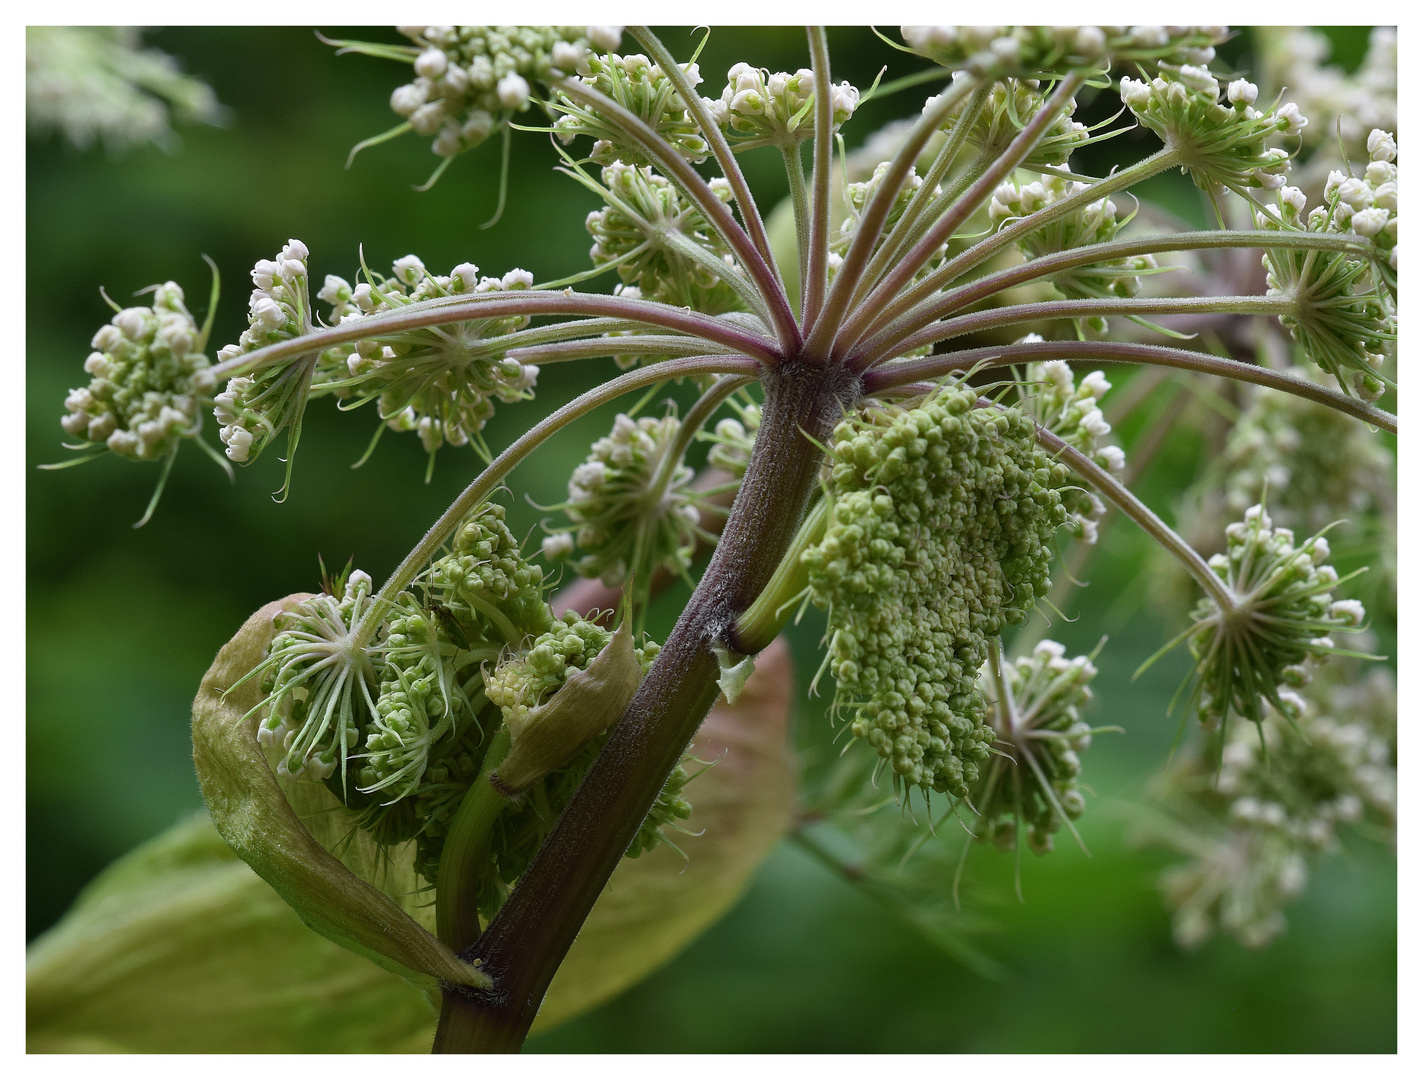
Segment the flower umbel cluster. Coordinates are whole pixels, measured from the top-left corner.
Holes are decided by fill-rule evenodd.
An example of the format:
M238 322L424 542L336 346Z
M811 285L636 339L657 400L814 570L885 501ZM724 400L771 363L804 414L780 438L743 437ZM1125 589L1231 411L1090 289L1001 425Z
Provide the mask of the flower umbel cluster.
M140 30L134 27L32 26L26 27L25 86L27 125L34 132L58 131L74 146L84 150L99 139L112 151L148 143L171 149L177 140L170 126L170 117L182 122L221 123L224 111L208 84L181 73L176 58L157 49L140 49Z
M1048 75L1073 70L1096 70L1114 59L1121 62L1159 59L1167 63L1208 65L1214 58L1214 47L1229 36L1227 28L1215 26L1166 27L1162 26L1047 26L1025 27L981 26L901 26L901 33L910 50L945 66L979 75Z
M1209 728L1220 727L1232 713L1261 724L1268 705L1293 720L1303 713L1303 701L1292 688L1306 684L1312 676L1308 662L1324 662L1337 649L1329 633L1359 629L1366 615L1358 600L1333 600L1332 591L1342 579L1326 561L1330 554L1328 542L1318 533L1297 546L1291 529L1275 528L1267 512L1258 503L1226 530L1227 552L1213 556L1208 563L1233 597L1228 608L1209 594L1198 603L1188 640L1196 661L1199 718Z
M1240 727L1229 735L1221 753L1218 776L1215 764L1198 757L1168 777L1167 793L1187 828L1165 828L1161 837L1192 860L1166 870L1161 884L1173 913L1173 934L1183 947L1197 947L1219 928L1249 947L1261 947L1286 929L1282 906L1303 891L1308 879L1308 860L1338 849L1340 829L1360 825L1389 834L1395 826L1397 796L1395 688L1389 670L1377 666L1352 685L1323 675L1304 692L1304 713L1291 725L1272 715L1262 728Z
M1032 421L1017 411L976 410L974 392L949 385L913 409L883 408L842 422L834 432L829 513L823 538L802 555L814 601L828 610L828 663L837 681L837 705L854 713L849 727L893 766L896 782L966 797L979 777L993 738L976 680L986 658L989 639L1020 618L1047 589L1052 537L1066 517L1058 490L1066 473L1035 446Z
M616 587L633 578L640 597L644 597L656 570L686 576L699 539L713 539L701 526L701 497L691 486L695 472L682 460L691 435L673 412L659 418L618 415L609 435L596 440L586 461L576 468L568 484L568 500L561 505L575 532L555 532L544 539L543 550L549 558L571 558L575 541L584 554L572 563L580 574Z
M116 454L136 460L156 460L172 454L184 438L198 438L203 408L211 402L212 379L204 350L207 328L200 329L186 307L182 289L172 281L152 288L152 306L122 309L95 334L83 369L92 376L88 386L71 391L64 403L69 413L60 422L67 435L81 440L80 449L99 444Z
M1041 855L1053 850L1053 835L1081 815L1086 803L1078 782L1081 769L1079 754L1089 748L1094 731L1080 716L1092 697L1090 683L1098 671L1088 655L1066 660L1063 645L1043 639L1029 655L1001 665L1001 671L993 670L999 659L995 651L979 681L981 691L990 701L996 753L982 772L968 804L979 814L974 835L982 842L992 841L1000 850L1016 850L1022 830L1026 828L1028 848Z
M1041 229L1022 235L1017 245L1027 260L1112 241L1131 219L1120 217L1115 201L1102 198L1053 221ZM1140 274L1155 272L1157 265L1154 256L1147 254L1065 269L1049 278L1065 298L1134 297L1140 290ZM997 227L1086 191L1089 185L1052 176L1020 186L1009 182L998 188L989 207L990 222ZM1098 316L1090 321L1094 331L1100 333L1106 330L1106 320Z
M1290 300L1292 309L1280 315L1280 322L1313 362L1334 378L1347 393L1351 389L1367 401L1376 400L1385 390L1383 369L1396 332L1391 296L1396 280L1396 170L1391 161L1381 160L1369 165L1377 187L1367 181L1332 173L1327 204L1305 214L1306 196L1298 188L1284 187L1277 203L1255 217L1261 229L1301 229L1316 233L1357 232L1361 224L1379 254L1370 259L1362 253L1268 249L1262 257L1270 296ZM1376 145L1381 155L1393 155L1392 140L1380 132ZM1385 206L1372 206L1375 196L1381 193Z
M413 48L366 47L362 50L413 62L416 78L391 92L390 106L418 135L433 136L432 151L445 160L479 145L515 115L529 108L534 84L550 85L573 73L588 60L590 48L615 49L621 37L621 27L449 26L399 27L401 33L416 44Z
M730 250L722 239L710 229L700 212L666 179L649 168L616 162L602 169L602 192L611 204L589 214L585 225L594 242L589 254L595 266L615 265L625 286L636 288L640 297L716 315L746 306L727 279L737 274ZM713 184L712 190L725 201L731 197L725 182Z
M252 461L279 431L290 428L288 467L300 433L300 425L318 358L315 353L288 363L266 367L250 375L234 376L216 399L214 413L228 457L237 462ZM302 336L314 328L307 271L308 248L300 240L291 239L274 260L259 260L251 272L254 288L249 301L248 327L236 344L223 347L217 355L222 363L270 345Z
M1148 82L1122 77L1120 88L1122 100L1142 124L1160 136L1198 186L1212 195L1224 187L1241 194L1248 190L1277 190L1284 185L1292 154L1277 146L1266 145L1277 136L1298 136L1308 122L1295 104L1275 104L1263 111L1253 108L1259 92L1257 86L1242 79L1231 82L1225 90L1207 67L1188 64L1179 66L1160 62L1160 74Z
M807 122L814 105L814 77L812 71L803 68L792 74L784 72L773 73L739 62L728 71L726 87L718 99L703 99L716 122L744 149L762 145L790 148L811 137L814 125ZM832 87L832 124L836 130L852 116L859 99L859 91L846 81Z
M690 162L704 162L708 153L707 143L677 90L662 69L642 54L620 55L607 50L606 55L590 55L579 69L581 83L615 102L654 129L665 142ZM639 166L651 165L644 149L625 135L622 126L601 115L596 107L587 105L566 93L557 93L552 107L562 115L553 123L553 131L565 146L581 135L595 139L589 156L596 164L607 165L617 161ZM696 62L679 65L693 88L702 81Z
M510 316L460 322L420 330L377 333L341 350L331 350L319 373L320 388L362 400L377 400L381 418L391 430L416 432L430 455L446 443L458 447L472 443L485 453L479 434L494 412L494 400L508 404L530 398L540 369L508 357L502 344L487 342L528 326L528 318ZM500 277L481 276L478 267L468 262L455 266L448 275L432 275L416 255L408 255L394 261L390 278L367 272L367 280L352 287L343 279L329 274L318 297L333 305L332 318L343 322L395 311L422 300L524 290L533 286L532 274L517 268Z

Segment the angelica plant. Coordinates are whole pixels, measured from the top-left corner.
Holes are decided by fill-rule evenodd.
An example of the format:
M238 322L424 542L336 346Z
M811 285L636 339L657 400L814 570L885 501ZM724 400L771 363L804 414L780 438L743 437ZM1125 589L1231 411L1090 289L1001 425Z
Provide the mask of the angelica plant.
M287 473L280 497L301 489L294 459L307 409L323 396L476 475L380 586L352 567L254 616L213 665L194 710L195 760L215 827L311 928L426 991L441 1011L434 1047L443 1052L512 1050L521 1046L570 949L623 862L697 835L699 770L719 768L688 753L700 723L720 698L728 709L755 691L756 663L792 619L824 619L822 666L848 762L809 795L794 836L817 857L941 940L952 921L911 914L937 890L955 895L963 857L938 882L849 873L823 832L892 804L902 825L864 846L912 862L941 832L1044 855L1088 808L1083 759L1099 653L1073 658L1017 628L1053 607L1115 512L1179 563L1201 594L1177 640L1195 668L1184 692L1203 724L1194 777L1223 795L1260 789L1301 822L1277 837L1233 832L1172 890L1180 940L1217 924L1257 943L1271 936L1277 904L1303 886L1298 846L1387 803L1387 754L1315 718L1302 691L1368 622L1334 569L1320 502L1349 503L1317 465L1252 461L1241 433L1230 500L1248 497L1208 559L1129 489L1155 450L1111 442L1111 385L1097 363L1240 384L1282 454L1293 409L1372 448L1377 430L1396 433L1396 417L1377 403L1391 388L1397 305L1397 145L1381 128L1316 196L1287 183L1310 126L1332 121L1226 77L1214 51L1226 27L906 27L886 40L927 63L915 77L866 88L835 81L822 29L807 30L808 66L790 73L736 63L708 97L697 57L679 58L647 27L401 27L408 45L336 44L411 66L389 100L401 123L363 146L412 132L432 140L434 182L459 183L458 157L498 133L545 131L570 182L602 206L587 215L591 271L543 282L519 266L484 276L471 260L433 274L417 254L395 259L388 276L365 265L355 282L314 267L350 257L291 240L254 266L247 330L210 359L201 331L170 282L156 290L154 307L121 310L96 338L63 428L82 455L169 461L210 410L227 460L245 466L284 436ZM505 483L554 434L604 406L619 408L548 512L537 542L506 525ZM528 425L504 448L486 444L486 422L499 410L528 408L557 365L614 358L622 371ZM932 84L908 120L865 142L877 159L858 172L837 150L874 96ZM1143 183L1178 170L1197 188L1218 228L1195 231L1139 211ZM1178 261L1246 253L1267 273L1236 288L1200 289ZM1191 329L1268 323L1287 365L1222 349ZM1096 175L1080 160L1129 125L1150 133L1160 147ZM660 643L643 631L652 598L671 577L694 585L674 626ZM753 190L738 155L774 151L784 189ZM1387 491L1387 454L1360 449L1348 465ZM650 404L664 387L682 382L698 395L685 410ZM1300 539L1270 519L1276 501L1314 534ZM1113 96L1121 103L1099 124L1073 118ZM1243 794L1230 812L1244 823L1265 795ZM773 231L764 208L784 199L786 228ZM697 474L689 452L710 442L709 470Z

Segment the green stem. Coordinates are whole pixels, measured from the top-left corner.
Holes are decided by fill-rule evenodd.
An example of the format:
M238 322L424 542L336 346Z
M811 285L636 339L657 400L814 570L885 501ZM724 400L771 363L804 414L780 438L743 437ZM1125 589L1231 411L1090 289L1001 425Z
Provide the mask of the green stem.
M815 87L815 125L813 139L812 194L808 252L803 259L807 269L801 280L803 325L809 326L816 320L823 304L827 280L827 271L832 158L833 116L828 45L824 28L808 27L807 34Z
M832 503L829 498L820 498L793 539L767 586L726 635L728 645L738 653L752 655L767 647L784 627L790 616L790 606L804 593L809 581L808 571L800 557L810 545L819 542L829 520Z
M490 777L508 753L511 735L502 725L491 740L478 778L467 791L450 823L440 857L436 886L436 914L437 936L455 952L460 952L477 940L482 930L479 922L477 899L483 876L487 870L492 826L509 801L490 781Z
M1036 433L1037 441L1090 483L1157 542L1179 560L1187 571L1215 601L1222 614L1234 610L1237 604L1233 593L1193 548L1113 476L1086 456L1051 432L1039 427Z
M786 172L793 210L796 230L798 259L798 291L803 297L804 283L807 279L810 236L810 209L808 193L798 144L783 144L778 146Z
M1144 364L1192 371L1273 388L1321 404L1396 435L1398 428L1396 416L1371 404L1352 398L1334 389L1284 371L1178 348L1123 342L1047 341L963 350L876 367L864 375L864 392L872 396L921 380L982 368L996 368L1021 363L1055 359Z
M858 358L855 366L871 367L880 360L960 336L1034 321L1118 316L1131 317L1168 314L1197 315L1207 314L1276 315L1288 314L1296 310L1296 301L1288 297L1228 296L1222 297L1148 298L1121 298L1044 301L993 308L941 321Z

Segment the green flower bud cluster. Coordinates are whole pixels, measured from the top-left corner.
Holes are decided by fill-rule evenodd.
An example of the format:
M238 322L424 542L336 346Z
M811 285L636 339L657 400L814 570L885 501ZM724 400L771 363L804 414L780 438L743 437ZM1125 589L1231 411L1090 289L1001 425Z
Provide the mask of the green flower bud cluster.
M504 506L488 502L473 512L452 538L450 552L433 563L426 578L434 602L452 615L465 634L467 647L480 642L505 642L517 645L527 637L545 633L552 626L552 616L544 599L546 588L542 568L523 557L519 543L505 524Z
M1283 149L1266 145L1275 135L1298 136L1308 123L1296 105L1276 103L1263 112L1254 108L1259 88L1242 78L1228 85L1223 103L1221 85L1205 65L1178 65L1161 62L1158 66L1161 74L1147 83L1123 76L1120 86L1121 99L1141 123L1156 133L1168 147L1179 155L1182 167L1199 187L1212 195L1224 187L1240 193L1247 189L1279 190L1284 184L1292 156Z
M260 678L268 714L258 727L259 742L280 752L277 775L287 778L324 780L341 768L343 788L348 764L360 740L364 717L375 711L373 689L377 683L378 650L355 645L352 631L371 607L371 578L361 570L352 570L341 576L325 591L300 602L273 619L278 632L270 644L266 661L251 673Z
M889 161L879 163L869 181L847 184L845 191L845 201L851 213L842 223L838 231L830 236L827 268L831 281L835 277L857 233L866 208L883 183L890 167ZM912 166L896 194L877 245L881 245L908 208L924 181ZM934 254L917 274L915 280L928 276L941 265L947 248L947 244L941 244ZM936 196L941 193L937 185L931 194Z
M589 254L595 266L615 265L625 286L637 288L639 297L717 315L746 306L725 278L737 272L730 249L699 212L670 181L648 168L616 162L601 170L608 205L589 214L585 225L594 242ZM731 200L730 186L723 180L712 180L712 189L725 203Z
M1020 238L1017 245L1025 258L1032 259L1114 240L1132 217L1120 217L1115 201L1101 198ZM1140 274L1153 272L1157 266L1154 256L1147 254L1071 268L1053 275L1050 280L1063 296L1074 299L1136 296L1140 289ZM1011 182L998 186L989 207L990 222L996 229L1012 219L1020 219L1088 189L1088 185L1045 174L1041 180L1021 186ZM1094 329L1105 331L1106 319L1093 319Z
M1267 272L1268 296L1293 300L1294 310L1279 317L1281 323L1310 359L1335 378L1346 393L1351 389L1366 401L1376 400L1385 391L1383 368L1395 336L1395 316L1392 305L1375 278L1383 276L1381 263L1344 252L1313 252L1270 248L1261 258ZM1265 229L1293 230L1303 228L1312 232L1339 233L1357 217L1343 198L1370 189L1366 181L1348 180L1334 186L1328 206L1316 207L1305 216L1306 196L1296 187L1283 188L1278 202L1255 216L1258 227Z
M224 391L215 398L214 415L221 426L220 437L231 460L238 462L252 461L278 431L299 421L304 410L316 358L312 356L230 379ZM301 241L292 238L273 260L258 260L251 273L254 286L249 302L249 328L240 335L239 344L224 346L217 355L221 363L255 350L309 333L314 328L307 269L308 249Z
M812 136L815 89L813 72L803 68L792 74L781 72L773 73L738 62L728 71L726 87L718 99L702 99L717 124L744 148L765 145L793 147ZM837 130L852 116L859 99L859 91L848 82L832 85L832 130Z
M1051 640L1040 641L1029 655L1003 665L1001 689L988 670L978 679L981 692L992 701L992 721L998 751L981 775L968 802L979 813L974 835L981 842L993 842L1001 851L1015 850L1025 826L1029 848L1040 855L1053 850L1053 837L1064 824L1080 817L1086 805L1078 780L1081 771L1080 754L1090 747L1093 731L1080 717L1093 695L1089 684L1098 671L1088 655L1066 660L1064 646Z
M1331 555L1327 541L1318 533L1297 546L1292 530L1276 527L1262 505L1253 506L1226 529L1227 551L1211 557L1208 564L1234 597L1230 609L1223 610L1212 596L1203 597L1193 614L1195 622L1188 632L1191 652L1196 659L1198 714L1206 728L1220 727L1232 712L1260 725L1267 703L1293 721L1303 712L1300 699L1285 688L1305 685L1311 677L1309 662L1323 662L1336 650L1330 632L1355 630L1363 625L1365 612L1358 600L1333 600L1332 591L1341 578L1325 560Z
M416 48L400 50L413 62L416 79L393 90L389 104L419 135L434 136L432 152L447 159L479 145L514 115L529 108L533 83L551 84L575 72L587 59L591 45L601 49L615 48L621 37L621 27L449 26L399 27L401 33L415 42Z
M699 539L711 537L701 527L700 497L690 486L695 473L683 460L686 445L680 419L670 412L662 418L617 415L611 433L595 442L586 460L575 469L568 484L568 500L559 505L576 531L577 545L586 553L572 563L584 577L598 577L611 586L619 586L632 577L642 597L658 569L684 575L688 570ZM574 532L557 532L545 538L543 549L548 558L571 558Z
M506 724L515 727L527 711L547 701L571 677L589 666L612 639L612 632L570 611L534 641L527 651L504 662L485 679L489 700L502 708ZM590 741L563 768L535 782L499 819L494 829L496 875L491 877L479 902L482 914L492 914L502 902L510 884L522 875L607 740L606 732ZM626 853L633 857L663 841L660 829L690 815L691 808L680 792L689 777L679 765L673 772ZM661 648L656 642L648 640L635 651L640 669L645 675Z
M1020 388L1019 409L1111 473L1119 473L1125 467L1125 457L1121 447L1101 442L1112 431L1098 404L1111 385L1100 371L1090 372L1078 384L1069 365L1065 361L1056 360L1028 365L1024 382ZM1095 544L1098 534L1098 524L1106 513L1105 505L1095 493L1080 487L1065 487L1061 492L1063 505L1068 514L1067 531L1085 543ZM1043 339L1030 334L1024 341Z
M980 775L994 735L984 722L984 701L975 684L992 636L1021 619L1048 588L1053 536L1066 518L1059 493L1068 472L1036 447L1033 421L1015 410L976 409L973 390L950 385L912 409L884 408L845 420L835 429L831 455L830 511L823 538L802 554L812 600L828 611L829 666L837 679L837 707L854 709L850 728L889 762L899 783L967 797Z
M1345 680L1321 678L1303 692L1300 718L1292 725L1273 718L1259 730L1242 727L1228 736L1217 764L1200 756L1169 777L1169 793L1183 818L1196 826L1167 838L1192 861L1167 870L1162 880L1178 943L1193 948L1221 929L1250 947L1260 947L1283 931L1287 922L1279 909L1306 887L1309 858L1337 849L1339 828L1366 820L1372 829L1391 833L1397 820L1396 693L1391 672L1377 665L1363 677Z
M170 114L183 122L219 123L224 112L211 88L198 79L181 74L176 58L155 49L140 50L140 32L136 27L27 26L25 37L25 97L27 125L32 132L59 131L74 146L85 150L98 138L112 151L148 143L170 149L177 140L169 125Z
M1157 59L1176 64L1209 64L1214 58L1214 46L1228 39L1228 28L1213 26L1168 27L1156 26L1048 26L1028 27L978 26L901 26L901 34L910 50L942 65L978 75L1047 75L1074 70L1095 70L1109 65L1112 60L1123 62Z
M663 140L690 162L704 162L710 150L682 98L660 67L641 54L620 55L610 52L605 55L590 55L578 69L584 84L600 92L651 126ZM579 136L586 135L595 139L589 159L605 166L616 161L643 167L652 163L641 146L628 140L621 127L601 116L597 110L558 93L556 87L553 108L564 114L553 124L553 131L565 146ZM680 65L693 88L702 82L696 62Z
M761 423L761 407L754 403L743 403L732 399L728 403L737 415L723 419L717 423L711 436L699 431L698 438L714 442L708 454L708 464L730 474L739 480L744 477Z
M1269 495L1272 517L1287 527L1317 532L1338 519L1364 513L1383 493L1392 469L1393 457L1365 427L1339 411L1298 396L1259 389L1250 395L1250 405L1234 426L1219 461L1227 512L1236 517ZM1296 367L1290 372L1300 378L1311 378L1310 370Z
M528 318L507 316L373 336L329 353L320 373L320 387L379 401L380 416L393 431L415 431L430 455L443 445L463 446L476 441L494 410L494 399L507 404L530 398L540 369L505 356L502 346L487 341L526 327ZM416 255L408 255L394 261L390 278L367 272L367 280L353 287L336 275L328 275L318 297L332 304L332 320L343 322L397 310L410 304L438 298L530 289L533 275L517 268L500 277L480 276L478 267L468 262L455 266L448 275L432 275Z
M986 158L995 158L1001 155L1021 130L1044 105L1047 98L1036 79L1006 79L993 83L987 102L967 134L968 141ZM1022 162L1020 167L1032 170L1066 167L1073 152L1097 140L1085 125L1072 119L1077 102L1073 98L1047 128ZM943 129L949 130L968 106L970 99L966 98L945 119ZM925 112L937 105L940 98L934 97L925 102Z
M88 386L72 390L64 402L68 412L60 422L67 435L82 440L79 448L100 444L118 455L137 460L156 460L173 452L183 438L197 438L204 408L211 403L212 382L207 355L202 354L206 337L186 308L182 289L172 281L153 287L152 306L122 309L94 335L84 369L92 377Z
M360 791L392 802L415 794L426 775L432 747L447 734L457 740L460 726L478 723L463 683L478 677L478 660L496 657L503 643L472 651L453 642L448 628L441 628L438 616L425 610L408 592L386 622L379 694L365 743L365 762L360 772Z

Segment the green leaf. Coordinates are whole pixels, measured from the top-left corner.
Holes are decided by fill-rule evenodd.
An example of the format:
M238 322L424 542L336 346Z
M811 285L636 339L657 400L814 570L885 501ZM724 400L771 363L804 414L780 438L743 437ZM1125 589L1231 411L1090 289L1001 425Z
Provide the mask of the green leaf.
M387 894L355 874L315 838L292 807L255 736L262 693L255 678L235 686L261 661L275 633L272 617L306 597L296 594L259 609L221 650L203 680L193 707L194 758L201 789L216 827L235 852L280 894L312 929L434 994L440 979L487 988L489 978L461 960Z

